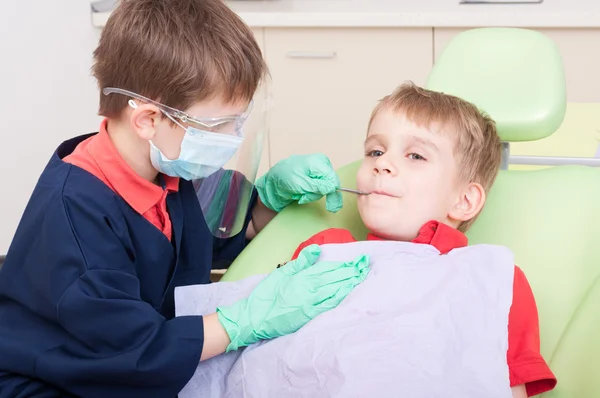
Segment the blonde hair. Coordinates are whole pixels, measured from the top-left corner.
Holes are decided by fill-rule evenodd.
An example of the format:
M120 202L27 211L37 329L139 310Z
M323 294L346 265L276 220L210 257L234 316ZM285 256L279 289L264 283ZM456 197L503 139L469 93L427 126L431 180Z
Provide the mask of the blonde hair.
M178 109L185 110L197 102L217 96L222 96L224 101L233 102L251 99L262 79L269 72L250 28L221 0L121 0L104 27L94 57L93 73L101 89L107 87L115 87L132 91ZM108 117L118 117L126 106L128 98L124 96L100 94L100 105L99 114Z
M461 181L480 183L487 194L493 184L500 168L501 160L501 141L497 133L495 122L471 103L454 96L421 88L410 82L400 85L392 94L383 98L373 110L368 127L381 109L388 108L396 112L401 112L415 124L429 128L433 124L439 125L442 132L452 134L455 142L454 153L456 157ZM463 232L468 230L478 216L460 224L458 229Z

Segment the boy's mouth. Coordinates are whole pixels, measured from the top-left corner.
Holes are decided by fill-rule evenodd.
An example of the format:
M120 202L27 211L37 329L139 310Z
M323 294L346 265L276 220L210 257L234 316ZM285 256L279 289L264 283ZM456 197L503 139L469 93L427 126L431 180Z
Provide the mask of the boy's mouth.
M370 194L375 194L383 196L394 197L392 198L397 198L398 196L392 194L386 191L380 190L374 190L370 192L372 193Z

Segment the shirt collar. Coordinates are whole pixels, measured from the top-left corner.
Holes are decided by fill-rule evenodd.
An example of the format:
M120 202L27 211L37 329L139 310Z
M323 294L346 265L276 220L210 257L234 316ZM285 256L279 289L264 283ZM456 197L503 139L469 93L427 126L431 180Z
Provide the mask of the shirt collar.
M180 179L160 174L163 187L157 185L139 176L124 160L118 152L111 139L107 131L107 119L104 119L101 124L99 132L90 142L87 147L89 155L91 156L113 190L118 194L137 212L141 214L145 213L159 202L162 198L165 190L169 192L177 192Z
M421 228L416 238L411 241L413 243L428 244L434 246L442 254L446 254L454 249L467 246L468 242L466 235L456 229L437 221L432 220L424 224ZM367 234L367 240L384 240L371 233Z

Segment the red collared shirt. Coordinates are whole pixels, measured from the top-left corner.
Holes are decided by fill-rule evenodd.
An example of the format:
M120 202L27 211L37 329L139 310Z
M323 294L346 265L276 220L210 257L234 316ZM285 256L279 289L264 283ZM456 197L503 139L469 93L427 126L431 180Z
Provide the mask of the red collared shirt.
M72 153L64 158L63 161L70 163L87 171L102 181L129 204L133 209L164 233L170 241L172 234L170 217L167 208L166 200L168 193L178 191L179 179L161 174L165 189L141 177L127 164L118 152L107 131L107 118L101 122L99 133L80 143Z
M515 266L513 289L513 299L509 314L508 331L508 343L507 361L509 369L511 386L525 384L528 396L534 396L551 390L555 387L557 380L540 353L539 325L537 308L532 291L524 273L519 267ZM421 228L417 237L411 242L423 244L430 244L439 250L441 254L445 254L456 248L465 247L468 243L468 239L463 233L445 224L434 221L430 221ZM323 244L348 243L357 241L348 230L338 229L328 229L317 234L301 244L293 255L292 259L296 258L302 249L312 244ZM367 240L381 240L372 234L368 234Z

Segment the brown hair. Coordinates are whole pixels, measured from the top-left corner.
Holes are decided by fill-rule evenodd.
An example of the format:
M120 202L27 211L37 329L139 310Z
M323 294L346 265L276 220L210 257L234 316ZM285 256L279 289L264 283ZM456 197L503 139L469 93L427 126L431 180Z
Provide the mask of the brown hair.
M495 181L501 162L501 141L496 130L495 122L473 104L454 96L421 88L410 82L398 87L392 94L385 97L380 101L373 111L369 125L380 110L389 106L396 112L402 112L412 122L422 126L430 127L432 123L439 125L441 130L447 133L450 132L455 135L455 147L454 151L459 168L459 178L463 181L480 183L487 193ZM471 219L460 224L458 229L464 233L470 227L477 217Z
M115 87L129 90L178 109L185 110L195 103L219 95L227 102L233 102L251 99L262 79L268 72L265 61L250 29L222 0L121 0L104 27L98 46L94 53L95 62L92 69L100 88ZM108 117L119 117L129 98L121 95L104 95L100 93L99 114Z

